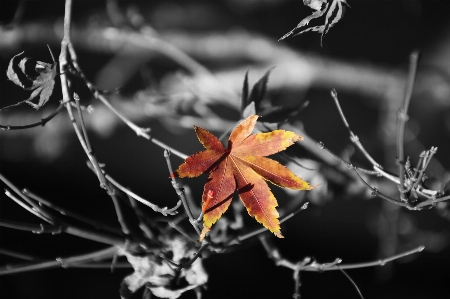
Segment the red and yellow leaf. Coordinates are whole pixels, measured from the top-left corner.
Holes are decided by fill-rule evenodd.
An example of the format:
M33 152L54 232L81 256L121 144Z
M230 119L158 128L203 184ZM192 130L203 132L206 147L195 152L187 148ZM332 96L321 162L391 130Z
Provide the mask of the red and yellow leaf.
M258 174L249 167L237 159L233 159L233 166L237 183L239 196L250 216L254 217L258 222L262 224L277 236L277 237L282 238L278 219L279 215L276 210L277 202L266 182L259 177Z
M233 194L236 189L236 183L233 175L233 171L228 157L226 157L210 175L207 182L204 187L204 191L202 199L203 204L202 207L204 226L208 227L210 228L222 215L228 208L231 202ZM209 191L213 191L213 196L212 198L208 196Z
M228 208L231 202L234 193L237 189L240 198L249 214L278 237L282 238L279 221L279 215L276 209L277 202L265 180L282 187L301 190L312 190L311 186L293 173L287 168L276 161L264 157L284 150L295 142L304 139L291 131L277 130L267 133L259 133L250 136L256 124L258 116L251 115L237 126L230 135L227 149L225 149L218 139L205 129L195 127L196 135L206 150L188 157L185 161L173 174L182 177L196 177L203 173L210 173L208 180L205 185L202 200L202 205L204 228L201 238L205 237L206 233Z

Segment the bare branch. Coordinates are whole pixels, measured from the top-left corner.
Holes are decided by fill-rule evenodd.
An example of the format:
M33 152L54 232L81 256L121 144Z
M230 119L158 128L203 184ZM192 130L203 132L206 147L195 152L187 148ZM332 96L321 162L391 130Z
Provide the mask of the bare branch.
M5 189L5 195L9 197L11 199L16 203L19 204L19 205L30 213L36 216L49 223L53 223L52 222L51 220L32 208L13 195L9 190Z
M60 219L57 219L52 215L45 211L42 207L38 205L19 191L17 187L16 187L4 177L0 173L0 180L1 180L18 194L25 201L33 207L31 208L24 203L9 192L7 195L18 203L28 211L39 217L45 221L50 223L54 225L57 232L63 232L87 239L95 241L102 243L113 245L120 245L124 244L125 240L123 238L116 235L107 234L83 228L73 225L69 225L62 223ZM38 232L41 230L40 228Z
M231 240L226 244L229 246L235 244L239 244L243 241L247 239L255 236L264 232L268 230L268 229L264 227L262 228L261 228L241 236L240 236L235 239ZM298 213L303 210L307 209L309 202L305 202L301 207L294 211L288 214L280 219L280 224L281 224L293 217Z
M380 191L373 187L363 179L355 167L350 163L342 159L333 153L327 148L325 146L322 142L319 142L318 146L326 151L337 160L346 165L349 169L354 171L359 178L368 188L372 190L372 195L377 196L390 202L397 205L405 207L409 209L414 209L407 203L397 200L386 195L380 192Z
M20 130L32 128L40 126L43 126L58 114L60 110L64 107L63 103L60 103L60 104L55 111L54 111L48 116L42 119L38 122L33 123L26 125L0 125L0 129L7 131L12 130Z
M346 277L353 285L356 289L361 298L364 299L364 298L360 290L356 284L353 280L344 270L339 267L339 265L336 265L338 268Z
M122 232L126 235L130 234L130 230L123 216L122 209L121 209L119 201L116 195L114 194L110 194L110 196L113 202L117 217L118 222L119 222L122 229Z
M93 220L82 215L65 208L63 208L49 201L48 201L27 189L23 189L21 192L30 198L56 211L65 216L73 218L81 222L91 225L96 228L106 230L112 232L116 234L120 234L123 233L119 230L107 224L101 222L97 220Z
M152 231L145 221L147 221L147 217L145 216L143 212L137 204L135 199L127 194L127 196L134 211L138 219L140 228L146 237L146 238L150 239L154 239L154 235Z
M331 95L338 109L340 115L344 123L344 124L348 130L350 135L350 139L364 155L370 162L373 166L380 168L382 168L379 163L376 162L365 149L359 140L359 137L352 132L343 112L338 100L337 93L337 92L334 88L331 92Z
M168 209L167 207L161 208L158 206L145 199L134 193L130 190L126 188L119 183L115 180L109 175L105 174L106 179L115 187L134 199L147 206L153 209L153 210L162 214L165 216L170 215L175 215L178 213L177 210L181 205L182 204L181 200L177 202L176 206L172 208Z
M108 248L86 254L71 257L63 258L58 258L49 261L36 263L8 266L0 268L0 275L6 275L27 272L61 267L64 268L69 268L75 265L88 263L94 261L98 261L110 258L117 253L118 247L108 247Z
M410 255L416 253L423 251L426 248L423 246L419 246L419 247L387 258L369 262L350 264L341 264L341 259L337 259L331 263L318 263L315 261L311 262L311 258L305 258L308 262L303 265L298 271L308 271L317 272L338 270L345 269L354 269L371 267L376 266L384 266L385 264L393 261ZM270 258L274 260L277 266L282 266L290 269L294 271L298 268L297 264L291 262L283 258L279 252L274 245L267 241L267 239L263 237L259 237L262 243Z
M53 215L50 214L41 207L21 193L19 189L5 177L0 173L0 180L4 182L7 186L20 196L23 201L28 203L29 206L25 205L20 203L24 203L22 201L14 198L8 195L9 194L13 195L8 191L6 190L7 195L14 200L23 207L25 208L31 213L49 223L54 224L55 220ZM31 211L29 205L33 208Z
M4 219L0 219L0 226L18 230L27 231L38 234L47 233L56 234L61 232L62 231L62 227L61 226L57 227L52 225L42 224L34 224L12 221Z

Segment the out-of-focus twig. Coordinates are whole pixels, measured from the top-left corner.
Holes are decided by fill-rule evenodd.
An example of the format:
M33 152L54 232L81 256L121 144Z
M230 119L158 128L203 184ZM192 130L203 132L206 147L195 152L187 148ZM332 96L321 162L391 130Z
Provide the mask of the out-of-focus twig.
M407 113L415 81L418 61L419 55L418 51L414 51L416 52L411 53L409 60L410 60L409 65L408 78L406 82L406 85L402 104L397 114L397 160L399 172L399 176L400 182L399 186L400 196L401 200L406 201L408 200L408 196L409 190L405 186L404 182L405 178L405 171L404 148L404 142L405 126L408 119Z

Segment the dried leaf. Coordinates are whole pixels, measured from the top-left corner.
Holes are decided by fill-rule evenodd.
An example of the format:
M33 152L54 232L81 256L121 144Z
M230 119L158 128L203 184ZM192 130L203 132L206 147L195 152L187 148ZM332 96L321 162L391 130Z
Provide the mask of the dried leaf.
M206 283L208 279L208 277L202 265L201 259L197 259L189 268L185 268L179 273L166 261L162 261L151 254L144 256L137 256L124 250L120 253L125 256L135 271L123 280L120 292L121 298L126 299L131 298L136 291L145 285L154 295L160 298L179 298L183 293ZM195 249L188 245L186 241L180 238L171 239L171 238L164 239L165 247L163 251L172 253L174 262L179 263L184 259L189 258L195 253ZM185 280L183 284L179 283L181 279Z
M349 6L345 0L304 0L304 4L310 7L316 11L309 16L305 18L292 30L279 39L280 41L290 36L296 36L309 31L315 31L321 34L321 44L324 35L328 32L329 28L333 26L343 17L344 9L343 4ZM320 26L316 26L301 30L301 28L309 24L310 20L323 16L327 12L325 19L325 24ZM333 14L336 16L330 21ZM322 10L322 4L325 4L324 8Z
M29 98L13 105L0 109L0 111L9 109L20 105L24 103L27 103L37 110L47 102L52 94L55 82L54 79L56 75L56 63L52 64L34 60L28 57L24 57L24 52L21 52L13 57L8 65L7 74L8 79L25 90L31 90L33 91ZM39 96L39 100L38 104L31 103L35 97Z
M204 129L194 126L198 138L206 149L187 158L173 174L179 177L196 177L203 173L210 173L208 180L205 185L202 200L202 205L204 228L205 233L222 215L229 207L233 194L237 190L240 198L249 214L278 237L282 238L278 217L278 213L276 210L277 202L265 180L282 187L300 190L312 190L311 186L293 173L289 169L275 161L264 157L282 151L303 138L293 132L281 130L251 135L259 116L251 115L237 126L231 134L228 143L228 149L225 149L216 136Z

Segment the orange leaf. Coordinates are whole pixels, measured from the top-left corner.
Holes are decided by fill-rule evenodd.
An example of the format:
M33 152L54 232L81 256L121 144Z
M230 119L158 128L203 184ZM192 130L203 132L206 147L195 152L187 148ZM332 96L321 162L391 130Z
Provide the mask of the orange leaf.
M289 131L277 130L267 133L259 133L250 136L256 124L258 116L251 115L237 126L230 135L227 149L225 149L218 139L208 131L198 127L194 127L200 141L207 150L189 156L185 161L173 174L182 177L196 177L203 173L210 173L209 178L205 185L202 200L202 206L204 226L202 237L228 208L231 202L235 190L237 190L240 198L249 214L278 237L283 238L280 230L279 215L276 209L277 202L265 180L282 187L301 190L312 190L311 186L293 173L289 169L275 161L264 157L284 150L299 140L304 140L301 136Z

